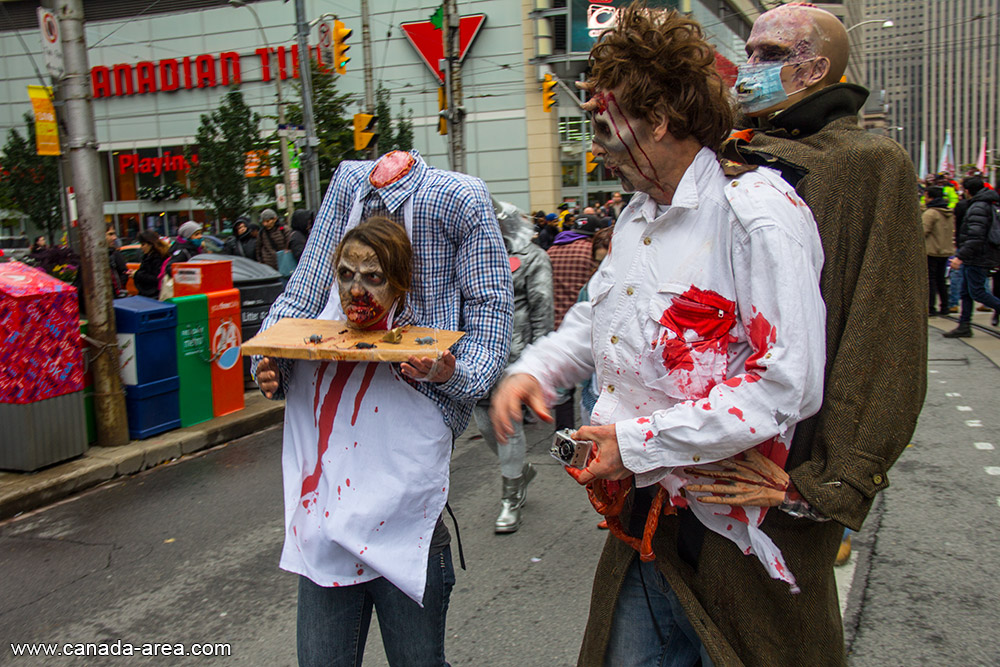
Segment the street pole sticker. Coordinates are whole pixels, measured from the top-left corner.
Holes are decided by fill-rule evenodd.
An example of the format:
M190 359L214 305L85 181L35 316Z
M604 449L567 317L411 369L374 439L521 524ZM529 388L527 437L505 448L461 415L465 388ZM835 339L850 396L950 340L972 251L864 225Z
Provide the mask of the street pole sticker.
M64 66L59 23L55 15L51 12L39 7L37 13L42 39L42 45L46 60L46 66L49 73L54 79L61 79L65 72Z
M333 46L333 38L331 25L324 21L319 23L318 30L319 39L318 39L322 64L327 64L332 65L334 57Z

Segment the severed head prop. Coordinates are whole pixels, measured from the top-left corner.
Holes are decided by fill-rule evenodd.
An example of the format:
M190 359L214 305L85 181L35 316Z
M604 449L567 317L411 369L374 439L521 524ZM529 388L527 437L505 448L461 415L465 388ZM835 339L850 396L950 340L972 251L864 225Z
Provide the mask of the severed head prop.
M367 219L345 234L334 255L335 274L341 305L350 326L359 329L386 328L388 316L395 306L399 307L411 287L412 249L405 230L401 225L387 218L375 216Z

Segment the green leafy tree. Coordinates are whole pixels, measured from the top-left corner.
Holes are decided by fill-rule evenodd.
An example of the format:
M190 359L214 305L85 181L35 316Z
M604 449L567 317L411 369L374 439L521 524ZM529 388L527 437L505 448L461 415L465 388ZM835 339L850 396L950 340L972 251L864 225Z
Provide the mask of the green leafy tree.
M405 99L401 99L399 113L397 120L396 144L399 150L409 151L413 149L414 136L413 127L413 108L405 109Z
M378 153L382 155L396 148L396 137L393 129L391 108L389 91L379 82L375 92L376 102L375 113L377 117L377 137Z
M253 180L245 176L246 155L249 151L262 149L259 133L260 117L247 106L241 92L236 88L227 93L218 109L209 114L203 114L196 136L198 162L190 169L191 190L194 195L209 204L218 217L232 220L249 210L253 202Z
M339 93L336 86L336 76L328 71L321 71L315 59L310 59L312 75L313 101L313 112L317 136L319 140L318 157L321 193L325 192L333 173L341 161L359 159L363 156L353 148L353 114L348 112L348 106L353 103L353 96L348 93ZM289 103L286 110L286 116L290 124L304 125L301 103ZM301 100L301 85L296 87Z
M27 130L27 139L15 129L9 130L0 163L0 208L9 208L19 211L30 218L35 225L45 230L51 240L61 224L58 167L58 158L54 156L41 156L37 154L33 114L27 113L24 117Z

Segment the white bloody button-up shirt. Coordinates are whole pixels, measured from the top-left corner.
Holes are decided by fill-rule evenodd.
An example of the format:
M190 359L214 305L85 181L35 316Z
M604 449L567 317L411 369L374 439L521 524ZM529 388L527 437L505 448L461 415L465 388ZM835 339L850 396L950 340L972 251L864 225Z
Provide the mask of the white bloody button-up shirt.
M635 195L615 227L611 251L589 284L590 301L573 306L559 329L529 347L508 373L526 372L537 378L547 395L558 387L572 386L596 371L600 395L590 420L593 425L614 424L622 459L640 487L659 483L669 490L672 504L690 508L707 527L735 541L746 554L755 553L773 576L795 584L778 550L759 528L766 509L687 502L697 494L679 492L691 480L682 467L724 459L754 447L783 467L797 422L814 414L821 405L825 355L825 310L818 286L824 258L815 222L806 204L776 172L763 168L732 178L725 176L713 152L702 148L679 182L670 206L660 207L644 193Z

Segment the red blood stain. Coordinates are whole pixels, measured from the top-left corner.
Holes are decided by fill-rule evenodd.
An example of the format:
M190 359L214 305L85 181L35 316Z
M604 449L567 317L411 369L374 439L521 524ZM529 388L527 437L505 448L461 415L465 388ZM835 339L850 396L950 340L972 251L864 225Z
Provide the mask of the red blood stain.
M669 306L663 313L659 321L667 330L653 345L663 344L662 356L665 369L669 372L694 370L694 353L714 352L718 354L726 354L730 339L727 335L735 323L735 303L714 292L692 286L686 292L674 298ZM693 332L698 341L690 342L685 338L688 331Z
M338 587L341 585L337 582L333 582L333 587Z
M379 409L377 405L374 410L375 414L376 412L377 414Z
M378 524L381 526L385 524L384 523L386 522L382 521Z
M314 405L313 409L314 415L314 426L317 425L318 416L317 412L319 405L319 400L322 384L322 380L324 379L326 370L329 365L330 361L325 361L320 363L317 369L315 385Z
M637 424L645 424L650 423L650 419L643 417L641 417L637 419Z
M442 492L445 492L446 491L446 487L442 487Z
M748 546L744 551L745 556L746 555L750 555L751 551L751 547Z
M324 515L325 517L329 517L329 511L325 511Z
M678 495L671 497L671 502L675 507L682 508L688 508L688 502L686 497Z
M648 430L645 436L645 441L647 441L653 438L654 437L654 433L650 430L649 432Z
M293 526L293 534L297 536L297 527Z
M308 494L317 490L322 470L322 458L328 447L330 436L340 400L347 382L357 362L338 362L335 375L331 382L320 411L319 424L319 434L317 448L318 452L314 471L303 480L301 489L300 498L304 498Z
M348 477L346 480L346 486L349 487L350 487L350 480Z
M351 426L355 425L362 401L370 385L377 368L377 363L367 363L362 380L357 394L355 398L354 409L351 420ZM358 444L355 441L355 446Z
M789 452L788 447L779 441L777 436L755 446L758 451L762 455L774 462L777 465L784 468Z
M756 374L767 370L760 363L761 359L768 353L776 338L776 328L769 323L762 313L758 312L751 321L748 330L749 341L754 352L746 361L745 366L747 373L746 381L757 381L749 379L750 373Z
M338 499L340 498L341 492L341 488L339 484L337 488Z
M602 92L596 94L592 97L592 101L596 102L597 108L597 112L601 113L606 112L608 107L607 100L607 95Z
M711 404L707 401L702 405L702 409L707 411L711 410Z
M756 432L755 428L751 427L750 426L750 430L751 434L755 434Z
M727 524L726 529L727 530L732 530L733 527L732 524Z
M358 444L358 443L356 440L354 443L354 447L356 448Z
M784 568L776 557L773 562L776 570L780 576L785 577L786 575Z
M620 128L614 118L614 114L609 113L608 117L612 125L619 142L624 146L629 158L641 176L658 187L669 200L671 196L663 189L656 169L649 157L638 142L636 133L630 124L622 109L613 93L607 93L607 100L614 104L619 114L621 114L626 126L634 139L636 139L636 147L643 156L652 170L653 178L647 175L637 161L631 149L625 141L621 134Z
M745 524L749 524L749 520L742 506L731 506L730 511L722 515L727 516L732 518Z
M732 414L737 417L741 421L745 421L742 410L735 406L728 409L728 413Z

